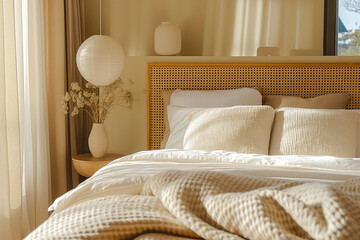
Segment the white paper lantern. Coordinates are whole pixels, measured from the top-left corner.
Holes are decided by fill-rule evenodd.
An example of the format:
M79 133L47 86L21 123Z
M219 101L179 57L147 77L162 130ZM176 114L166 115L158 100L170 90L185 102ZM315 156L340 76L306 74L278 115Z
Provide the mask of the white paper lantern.
M155 29L154 36L154 46L155 52L159 55L176 55L180 53L181 49L181 31L179 27L174 24L170 22L163 22Z
M110 84L120 77L120 75L123 69L125 57L124 51L117 41L112 38L108 36L102 35L94 35L89 38L82 43L77 52L76 58L76 62L81 75L88 81L93 84L98 86L102 86Z

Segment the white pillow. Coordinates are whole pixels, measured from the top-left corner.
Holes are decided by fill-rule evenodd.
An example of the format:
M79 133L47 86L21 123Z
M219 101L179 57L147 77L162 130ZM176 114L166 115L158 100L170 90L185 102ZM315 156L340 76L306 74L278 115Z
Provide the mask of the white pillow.
M189 124L190 118L189 118L191 113L198 110L200 110L203 108L189 108L176 106L168 105L167 109L170 129L170 134L166 144L165 149L183 149L183 142L185 133L187 128Z
M192 112L190 118L190 122L185 134L184 141L184 149L203 150L221 150L232 151L241 153L264 154L268 154L270 136L274 115L274 109L269 106L237 106L226 108L209 108Z
M171 94L170 103L167 107L170 130L170 134L165 145L165 149L183 149L183 140L189 121L189 115L191 112L200 108L221 107L230 107L240 105L262 105L262 96L259 91L249 88L241 88L239 89L203 91L195 90L183 90L177 89Z
M219 90L204 91L196 90L182 90L178 89L174 91L171 95L170 101L170 105L173 105L185 107L199 108L222 107L229 107L239 105L262 105L262 96L259 91L251 88L239 88L241 89Z
M297 108L281 108L276 111L274 124L270 144L270 155L327 155L339 157L356 157L357 151L359 114L353 111L345 110L311 109Z

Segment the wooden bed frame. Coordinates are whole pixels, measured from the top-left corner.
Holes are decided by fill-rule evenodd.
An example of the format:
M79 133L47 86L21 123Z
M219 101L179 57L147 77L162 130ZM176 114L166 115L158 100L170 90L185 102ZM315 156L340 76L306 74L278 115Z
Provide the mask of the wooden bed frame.
M258 87L262 89L264 95L282 95L299 96L305 98L309 98L331 93L346 93L350 95L351 99L348 105L348 109L360 109L360 103L359 85L360 67L360 63L275 63L267 64L221 63L148 63L148 149L159 149L164 130L163 105L163 101L161 95L162 90L169 89L207 90L230 89L245 87Z

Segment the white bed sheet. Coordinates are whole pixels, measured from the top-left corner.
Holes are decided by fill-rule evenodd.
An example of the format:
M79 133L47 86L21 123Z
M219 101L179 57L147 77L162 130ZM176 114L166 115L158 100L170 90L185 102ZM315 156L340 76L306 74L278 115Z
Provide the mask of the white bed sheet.
M328 156L277 156L246 154L241 154L233 152L218 151L174 150L161 150L145 151L126 156L122 158L115 160L96 172L93 176L82 183L79 186L60 197L49 207L49 211L54 211L54 214L68 207L78 203L104 196L118 194L124 194L131 195L140 194L144 182L150 177L161 172L174 169L179 170L196 170L219 171L234 174L240 174L250 176L265 177L281 179L289 179L305 181L316 181L327 182L342 181L351 178L360 177L360 158L340 158Z

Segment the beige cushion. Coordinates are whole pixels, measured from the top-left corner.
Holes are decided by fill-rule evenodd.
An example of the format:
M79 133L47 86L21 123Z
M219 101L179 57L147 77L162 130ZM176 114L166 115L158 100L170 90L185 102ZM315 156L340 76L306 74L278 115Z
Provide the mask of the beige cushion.
M161 95L163 99L164 107L164 121L165 129L163 137L163 139L161 142L160 148L163 149L164 149L168 140L170 133L170 128L169 123L167 110L167 106L170 105L170 101L171 95L174 91L175 90L165 90L161 92Z
M270 144L270 155L327 155L339 157L356 157L357 149L358 113L353 111L345 110L306 109L302 108L281 108L276 111L274 124Z
M163 149L166 147L167 142L170 135L170 123L169 125L167 106L170 105L170 101L172 93L176 90L164 90L160 93L163 99L164 107L164 121L165 129L163 139L161 143L160 148ZM238 100L236 96L232 96L234 97L230 97L230 99L234 99L235 103L234 104L230 102L229 105L225 103L225 107L228 107L242 104ZM217 103L216 98L213 97L212 98L210 94L209 96L212 100L212 102L216 102L215 103L215 106L202 106L203 107L220 107ZM178 104L178 106L189 107L199 107L195 102L195 105L190 106L186 105ZM260 88L252 88L256 90L261 94L262 93L262 89ZM210 93L212 91L208 91L204 90L206 91L202 91L201 92ZM222 92L224 92L221 94L226 94L227 90L223 90ZM192 91L190 92L200 92L201 91ZM209 102L210 105L214 105L214 104L212 104ZM259 106L261 103L260 101Z
M274 115L274 109L268 106L236 106L227 108L212 108L199 110L191 114L190 119L190 123L185 134L184 143L184 149L207 150L224 150L242 153L268 154L269 142Z
M274 108L289 107L305 108L320 109L345 109L348 102L350 98L347 94L341 93L336 94L331 94L319 96L314 98L310 98L306 99L298 97L292 96L263 96L264 104L271 106Z

